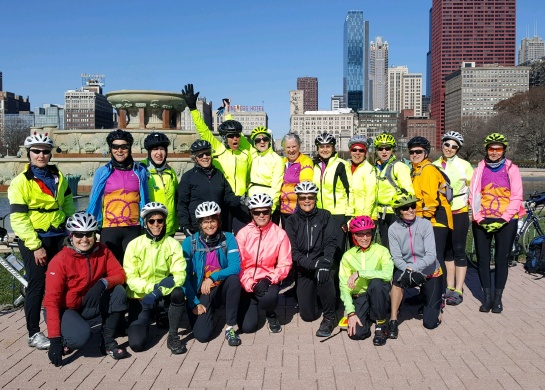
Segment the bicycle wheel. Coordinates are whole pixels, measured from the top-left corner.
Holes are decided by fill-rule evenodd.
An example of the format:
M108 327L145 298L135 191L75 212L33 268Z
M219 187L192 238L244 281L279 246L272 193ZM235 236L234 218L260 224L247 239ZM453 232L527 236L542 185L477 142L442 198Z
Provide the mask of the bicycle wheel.
M527 254L530 242L536 237L545 234L545 217L533 217L532 223L526 228L522 236L522 244L525 256Z

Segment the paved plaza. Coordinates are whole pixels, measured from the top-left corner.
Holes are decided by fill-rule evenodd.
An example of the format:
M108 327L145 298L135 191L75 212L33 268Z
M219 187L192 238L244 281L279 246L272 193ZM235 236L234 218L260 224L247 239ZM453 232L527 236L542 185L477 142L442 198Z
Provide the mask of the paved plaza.
M0 315L0 389L184 389L397 389L532 389L545 388L545 279L524 273L523 266L511 268L503 302L506 310L501 314L478 312L481 295L476 271L469 270L463 303L456 307L446 306L442 324L438 329L430 331L423 328L415 306L401 305L399 338L381 347L374 347L371 340L353 341L347 337L347 333L336 328L332 337L325 340L314 337L320 321L305 323L298 316L293 298L281 298L278 314L283 325L283 332L271 335L263 325L256 334L243 334L241 347L229 347L223 337L223 317L217 317L216 338L207 344L196 342L186 330L187 320L183 322L180 331L188 343L188 352L183 355L171 355L166 346L166 331L154 330L150 348L144 353L132 353L130 358L118 361L100 355L98 327L89 346L67 358L65 367L57 368L49 363L46 352L28 348L23 310L5 312ZM118 340L126 344L126 338Z

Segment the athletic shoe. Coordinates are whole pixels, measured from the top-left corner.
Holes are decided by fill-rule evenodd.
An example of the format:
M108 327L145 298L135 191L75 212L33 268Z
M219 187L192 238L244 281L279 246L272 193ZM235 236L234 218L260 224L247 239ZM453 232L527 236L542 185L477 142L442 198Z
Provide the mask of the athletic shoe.
M456 294L455 290L450 288L447 288L444 295L444 297L447 301L450 298L455 296Z
M449 305L458 305L463 302L463 295L455 291L453 291L453 295L450 296L446 298L446 304Z
M225 337L228 342L229 346L239 346L241 343L241 339L235 331L234 328L231 328L225 331Z
M282 331L282 328L280 322L276 316L276 314L272 315L274 316L267 317L267 324L268 328L271 333L278 333Z
M388 338L388 334L387 330L382 328L383 327L376 327L375 330L375 335L373 339L373 344L376 346L381 346L385 345Z
M397 339L398 337L398 321L396 320L390 320L388 326L387 335L388 333L388 338L393 339Z
M321 323L319 328L316 333L317 338L318 337L330 337L334 328L334 320L331 320L324 317Z
M102 340L100 347L102 354L110 356L115 360L123 359L128 357L129 356L125 348L119 346L116 341L114 341L110 343L106 346L104 340Z
M167 346L171 351L174 354L183 354L187 352L187 349L186 344L183 343L179 337L180 336L168 336L167 341Z
M40 350L45 350L49 349L50 345L50 341L42 332L38 332L33 335L33 336L28 338L28 346L36 348Z

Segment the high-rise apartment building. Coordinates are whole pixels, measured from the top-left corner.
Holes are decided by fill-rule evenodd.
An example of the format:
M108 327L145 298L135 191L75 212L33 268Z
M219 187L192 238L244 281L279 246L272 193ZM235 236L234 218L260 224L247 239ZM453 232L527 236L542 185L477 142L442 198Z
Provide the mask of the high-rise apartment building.
M401 105L401 109L414 109L414 115L418 117L422 116L422 74L417 74L409 73L402 75L402 88Z
M302 77L297 79L297 90L304 90L303 103L303 111L318 111L318 79L314 77Z
M516 0L433 0L431 12L431 102L430 110L431 117L437 119L438 131L435 137L439 140L445 128L444 118L445 86L445 77L454 71L458 70L461 63L465 61L474 62L478 65L495 64L506 66L515 66L516 36Z
M369 67L370 71L369 80L369 84L371 92L371 100L370 105L371 109L385 109L387 106L387 93L388 61L388 42L383 40L381 36L375 38L375 41L371 41L370 46L370 63Z
M113 117L113 108L102 92L102 86L90 80L87 84L79 89L65 92L65 129L108 129L113 128L114 124Z
M403 75L408 74L408 66L397 66L393 65L392 67L388 69L387 96L387 108L391 111L396 111L400 112L402 108L403 77Z
M332 95L331 98L331 109L332 111L337 110L341 108L344 108L344 104L343 95Z
M344 28L343 51L343 90L344 100L346 107L351 109L355 112L362 109L369 109L370 94L369 91L369 22L364 20L363 11L349 11L345 19Z
M526 38L522 39L518 54L518 65L526 64L539 59L545 57L545 44L543 40L539 36L535 36L532 38Z

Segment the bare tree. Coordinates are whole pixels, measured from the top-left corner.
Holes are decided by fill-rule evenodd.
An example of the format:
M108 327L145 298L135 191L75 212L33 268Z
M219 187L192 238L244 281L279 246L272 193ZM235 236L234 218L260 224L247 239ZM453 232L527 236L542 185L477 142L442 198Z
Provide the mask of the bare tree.
M453 128L464 136L464 146L460 151L460 157L470 161L480 160L483 155L483 141L487 134L486 123L483 119L475 116L464 116L457 121L454 125Z
M5 118L4 129L4 138L2 144L2 152L5 150L10 155L16 155L19 150L19 147L24 144L24 140L30 133L30 126L28 122L21 118L17 117L13 117L9 119Z

